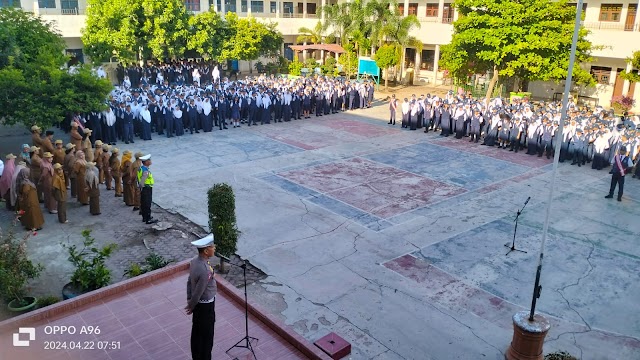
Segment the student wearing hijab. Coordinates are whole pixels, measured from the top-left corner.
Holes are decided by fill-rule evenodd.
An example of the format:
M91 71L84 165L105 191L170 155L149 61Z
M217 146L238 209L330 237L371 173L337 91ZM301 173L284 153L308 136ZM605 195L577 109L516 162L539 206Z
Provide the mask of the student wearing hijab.
M0 179L0 195L5 201L6 205L6 209L12 211L13 207L11 200L11 185L13 177L15 170L15 162L16 156L10 153L11 154L6 155L4 166Z
M65 182L64 170L62 165L58 163L53 165L55 175L54 176L52 185L53 191L53 195L57 204L57 213L58 219L60 223L68 223L66 212L67 190Z
M141 139L146 141L148 140L152 140L151 135L151 114L148 108L149 107L145 105L140 112L140 116L142 120L141 122L142 124Z
M30 230L40 230L44 224L44 220L42 212L40 208L35 184L31 180L30 168L21 169L17 179L18 193L17 191L20 210L25 212L20 216L20 220L25 229Z

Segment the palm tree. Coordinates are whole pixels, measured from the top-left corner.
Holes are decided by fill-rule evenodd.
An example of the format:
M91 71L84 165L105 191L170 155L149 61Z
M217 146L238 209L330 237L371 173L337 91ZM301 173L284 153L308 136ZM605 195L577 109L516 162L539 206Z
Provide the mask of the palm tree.
M366 16L370 19L371 43L371 50L372 56L375 52L375 48L379 47L382 45L385 35L383 29L388 22L394 22L393 18L401 16L396 13L397 5L397 0L371 0L366 3L365 10Z
M398 52L400 54L401 64L404 64L404 49L407 47L413 47L417 50L415 51L422 52L423 43L413 36L410 35L411 30L415 28L420 28L420 23L415 15L410 15L406 17L397 16L390 18L390 20L384 27L382 31L387 40L395 44ZM396 77L399 72L396 70Z
M370 22L366 15L364 3L360 0L354 0L352 1L323 7L322 10L325 14L325 20L328 28L329 26L336 38L339 39L341 44L346 44L354 31L360 31L368 36L370 27Z
M320 44L324 43L327 37L325 34L328 26L320 21L318 21L314 28L310 29L306 27L302 27L297 30L300 34L297 38L297 42L301 42L305 45L308 43L316 44ZM321 58L324 62L324 50L321 50Z

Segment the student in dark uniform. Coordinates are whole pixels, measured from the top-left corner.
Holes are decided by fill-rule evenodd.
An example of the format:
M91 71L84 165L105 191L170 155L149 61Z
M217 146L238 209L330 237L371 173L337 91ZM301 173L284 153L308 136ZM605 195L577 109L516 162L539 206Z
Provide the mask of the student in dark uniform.
M451 125L451 117L452 115L449 108L449 104L448 103L444 103L440 118L440 126L442 130L440 136L444 136L447 137L450 135Z
M480 109L474 109L473 114L470 119L470 141L468 142L473 142L477 143L479 139L481 131L481 126L483 119L480 113Z
M395 94L393 94L389 102L390 118L390 119L388 123L389 124L395 125L396 119L397 104L397 100Z
M618 193L617 200L620 201L622 200L624 186L625 174L633 167L633 163L629 156L627 156L627 150L625 146L622 146L620 149L618 154L614 156L614 161L610 172L612 175L610 186L609 194L604 198L612 198L615 190L617 184L618 187Z
M212 265L210 259L215 255L215 246L212 234L202 239L191 242L198 250L198 256L192 259L189 266L190 271L187 283L187 305L185 308L187 315L192 315L192 326L190 343L192 360L211 360L214 340L215 308L215 299L217 291L217 286Z

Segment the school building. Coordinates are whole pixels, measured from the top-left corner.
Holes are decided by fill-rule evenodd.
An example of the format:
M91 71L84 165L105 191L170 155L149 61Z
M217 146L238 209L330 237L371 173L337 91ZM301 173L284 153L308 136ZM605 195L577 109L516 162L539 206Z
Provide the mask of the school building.
M597 86L588 88L577 86L572 87L572 95L582 102L609 107L612 97L619 95L635 96L637 84L621 79L619 75L621 70L636 71L625 60L640 48L640 18L637 14L640 1L626 2L588 0L582 5L585 12L583 25L592 32L589 37L593 44L603 46L593 52L594 62L579 65L589 70L597 81ZM406 16L413 13L420 20L421 28L413 31L413 35L423 42L423 49L419 52L412 48L405 49L402 67L402 77L412 74L414 84L430 84L441 85L448 81L438 66L440 47L450 41L453 30L453 23L458 16L450 0L404 0L399 2L398 11ZM289 46L297 44L298 29L302 27L313 28L323 17L319 8L335 3L339 0L305 0L301 1L265 0L184 0L187 10L196 13L213 9L220 12L235 12L240 16L249 16L276 22L278 30L284 35L283 54L290 59L295 55ZM67 52L82 61L84 57L82 50L81 30L85 25L87 4L85 0L0 0L0 6L20 6L25 10L41 15L43 19L54 22L67 43ZM534 98L559 99L565 83L544 82L530 82L528 88ZM248 71L250 65L240 63L240 71ZM633 110L640 111L640 100ZM479 83L488 82L488 78L480 78Z

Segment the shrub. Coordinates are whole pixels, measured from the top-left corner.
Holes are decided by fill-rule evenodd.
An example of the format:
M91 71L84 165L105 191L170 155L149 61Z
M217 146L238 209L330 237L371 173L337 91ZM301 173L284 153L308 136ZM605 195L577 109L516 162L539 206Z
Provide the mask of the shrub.
M290 62L288 66L288 71L290 75L299 76L301 75L301 70L304 66L304 64L296 59L295 57L294 61Z
M70 246L63 244L62 246L67 249L69 255L68 260L74 265L75 269L71 278L71 283L79 289L83 291L92 291L108 285L111 281L111 270L106 267L105 262L112 254L117 245L113 243L107 245L100 249L94 246L95 240L91 235L91 230L87 229L82 231L83 241L83 248L79 250L75 244Z
M560 351L561 352L556 352L545 355L544 360L577 360L577 358L573 356L566 352Z
M235 197L231 186L225 183L219 183L210 188L208 194L209 229L213 233L217 252L228 257L232 256L237 250L237 242L240 232L237 228L235 210ZM221 258L220 263L220 271L224 273L224 263Z
M145 262L143 264L135 263L131 263L128 269L125 271L124 276L131 278L135 277L154 270L160 269L175 261L174 259L168 260L162 256L155 253L151 253L145 258Z
M61 299L60 298L55 296L50 295L38 299L38 307L41 308L52 305L61 301Z
M15 300L18 302L17 306L27 306L25 299L27 295L27 283L31 280L38 277L44 268L41 264L34 264L28 257L26 247L26 240L36 232L27 231L21 239L15 237L14 233L10 231L5 234L0 228L0 295L8 302ZM14 223L18 222L20 214L18 214Z
M620 113L627 111L629 111L635 105L635 101L632 97L620 95L612 98L611 102L611 106L614 108L615 112Z

